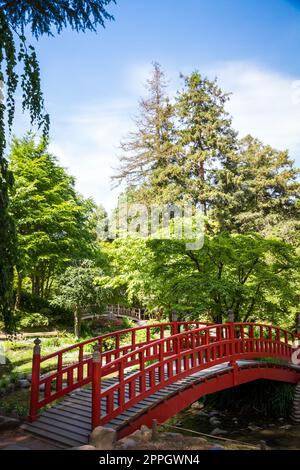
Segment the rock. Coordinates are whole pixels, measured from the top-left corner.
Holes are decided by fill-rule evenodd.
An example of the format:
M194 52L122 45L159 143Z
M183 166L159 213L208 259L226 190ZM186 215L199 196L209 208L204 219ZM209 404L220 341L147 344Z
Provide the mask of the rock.
M32 380L32 374L27 374L26 378L30 383Z
M201 417L206 417L207 418L208 417L208 413L204 411L199 411L198 416Z
M45 389L45 383L41 384L39 387L39 391L44 391Z
M145 442L151 441L152 437L152 430L147 427L146 425L142 425L140 429L141 433L142 440Z
M26 378L26 374L24 373L18 373L18 381L21 380L27 379Z
M219 415L220 413L218 411L212 410L214 411L210 411L208 414L209 417L214 417Z
M74 447L69 450L82 450L84 451L97 450L96 447L95 447L91 445L85 445L78 447Z
M213 426L217 426L221 425L221 421L215 417L211 417L210 419L209 417L209 423Z
M285 419L282 417L281 417L277 420L280 422L284 422Z
M137 441L129 437L126 437L117 442L117 447L121 449L132 449L137 446Z
M225 430L223 430L219 428L215 428L211 433L212 436L217 435L223 435L229 433Z
M195 402L191 405L191 409L199 410L203 408L204 408L204 404L200 402L197 401Z
M140 429L135 431L130 435L130 437L140 440L142 440L142 433Z
M25 389L30 387L30 382L26 379L19 379L17 383L17 384L20 388Z
M184 426L182 425L184 424L180 421L179 421L175 423L175 426L180 427Z
M261 429L261 428L255 425L249 425L248 428L250 431L254 431L253 432L258 430Z
M110 428L99 426L94 429L90 435L89 444L96 447L97 449L102 450L110 450L114 448L116 441L116 436L117 434L115 430Z
M267 425L269 426L267 427L275 427L276 425L272 423Z
M17 419L4 416L0 416L0 431L9 430L15 429L15 428L19 427L20 423L21 422Z
M292 427L292 425L288 424L286 425L280 426L280 429L287 430L291 429Z

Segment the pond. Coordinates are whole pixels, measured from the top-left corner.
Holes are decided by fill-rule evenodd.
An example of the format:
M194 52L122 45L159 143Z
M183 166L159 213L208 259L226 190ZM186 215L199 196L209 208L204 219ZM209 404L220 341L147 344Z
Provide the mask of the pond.
M217 428L220 432L219 436L225 438L252 444L257 445L264 440L268 448L282 450L300 450L300 426L294 424L286 418L281 417L275 418L270 418L263 416L255 411L249 416L244 415L227 411L220 411L209 408L204 408L200 409L192 406L176 415L165 424L179 427L177 432L188 435L195 435L182 430L183 428L201 433L210 434ZM222 441L216 439L215 442L222 446ZM173 428L172 433L177 431Z

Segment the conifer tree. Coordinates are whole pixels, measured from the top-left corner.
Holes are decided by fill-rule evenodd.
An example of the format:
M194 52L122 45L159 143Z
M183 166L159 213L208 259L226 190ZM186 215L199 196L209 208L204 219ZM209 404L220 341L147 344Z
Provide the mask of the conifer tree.
M159 199L164 198L164 191L170 182L168 179L168 168L172 164L174 157L174 128L173 117L174 111L172 106L166 93L167 83L164 72L158 63L154 63L152 76L147 81L146 87L148 91L148 97L140 100L139 107L139 115L134 120L135 128L121 144L122 154L120 158L120 165L114 179L120 181L126 181L130 189L130 195L131 199L146 202L152 202Z
M212 81L202 77L200 72L196 71L188 76L182 76L184 83L184 89L178 93L176 108L180 126L178 131L180 147L183 155L181 162L182 185L186 190L194 204L201 204L206 214L213 197L212 181L215 170L224 160L226 155L235 148L236 135L231 126L231 119L225 109L225 104L229 98L228 94L222 92L218 85L216 80Z
M297 204L300 186L298 178L299 172L294 166L294 162L289 156L287 151L279 151L249 135L239 142L238 150L228 155L221 168L217 171L215 180L216 194L214 202L214 214L219 221L221 230L235 231L240 233L254 231L269 234L273 228L279 229L280 225L292 222L299 225L299 208Z

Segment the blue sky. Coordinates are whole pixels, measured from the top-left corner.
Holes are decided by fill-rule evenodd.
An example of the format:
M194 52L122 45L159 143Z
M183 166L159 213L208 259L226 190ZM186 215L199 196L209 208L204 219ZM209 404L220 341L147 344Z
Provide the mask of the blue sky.
M149 73L152 61L160 62L170 79L170 94L174 93L180 84L179 72L188 73L196 69L212 78L217 75L223 90L233 93L228 109L232 115L234 124L241 136L249 132L266 142L279 148L287 148L300 167L300 64L299 55L300 33L300 1L296 0L137 0L118 0L116 5L109 8L115 17L115 21L106 25L106 29L99 29L98 33L79 34L68 31L54 38L42 38L37 45L41 67L44 93L47 109L51 116L51 150L76 178L78 191L111 209L115 204L118 190L111 191L110 177L117 164L118 146L120 141L132 127L131 117L135 114L138 98L144 94L143 84ZM14 130L18 135L28 129L28 121L18 113Z

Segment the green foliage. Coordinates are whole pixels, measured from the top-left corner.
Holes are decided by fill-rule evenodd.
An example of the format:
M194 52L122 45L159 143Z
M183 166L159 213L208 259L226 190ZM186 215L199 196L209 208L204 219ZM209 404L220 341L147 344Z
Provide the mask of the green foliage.
M43 139L36 143L33 135L29 134L22 139L14 139L10 155L10 169L14 174L15 182L14 189L11 193L11 211L16 222L18 245L17 269L20 281L26 276L31 278L33 294L43 297L48 297L53 283L53 276L60 273L73 260L88 256L93 253L93 242L95 235L92 230L91 215L94 208L92 201L83 199L74 189L74 181L57 162L56 158L47 152L47 142Z
M248 135L239 142L238 150L227 155L223 165L217 172L215 181L216 189L216 195L214 199L213 209L214 215L219 222L221 230L236 231L241 233L256 231L267 235L273 232L279 234L285 239L290 241L293 225L299 228L299 208L296 203L299 196L300 184L298 178L300 171L293 166L294 162L290 159L287 151L279 151Z
M297 303L294 289L297 282L297 272L299 268L299 260L295 248L277 239L266 239L258 235L223 235L206 236L203 248L197 251L188 251L183 240L147 240L137 239L117 240L113 243L112 262L118 275L114 277L113 283L125 284L129 300L138 299L140 303L152 308L164 309L166 315L175 308L185 318L204 318L218 322L227 318L227 312L229 308L233 310L236 321L246 321L254 317L258 320L277 322L289 322Z
M19 322L19 326L23 331L23 329L32 328L37 328L41 327L43 328L48 326L49 322L48 318L43 315L39 313L28 313L26 314L21 316L21 318Z
M80 333L82 311L89 306L97 306L100 312L104 309L106 298L106 290L97 285L96 278L102 276L102 271L96 265L87 259L79 264L68 267L58 280L58 288L52 303L72 310L74 314L74 321L75 337L79 339Z
M17 0L13 1L0 0L0 148L0 309L0 315L4 321L6 330L10 332L13 327L11 309L13 278L13 268L16 256L16 244L13 220L9 212L9 202L8 193L11 189L13 184L12 172L8 170L4 152L6 144L6 122L9 132L12 125L15 113L15 96L19 81L21 88L21 94L22 108L30 113L31 124L36 123L39 129L42 128L44 136L48 135L49 127L49 117L44 108L44 101L41 87L40 70L38 61L34 47L26 41L25 31L30 27L32 35L37 38L43 34L52 35L53 28L59 34L67 25L76 31L96 30L97 26L105 27L105 22L114 19L105 8L115 0L83 0L56 2L48 0L42 2L38 1ZM4 102L2 84L6 89L6 102Z

